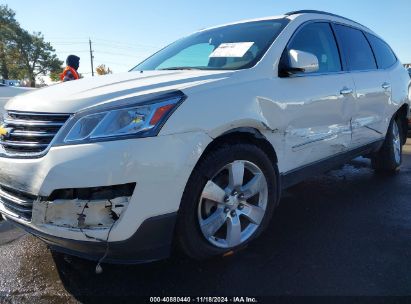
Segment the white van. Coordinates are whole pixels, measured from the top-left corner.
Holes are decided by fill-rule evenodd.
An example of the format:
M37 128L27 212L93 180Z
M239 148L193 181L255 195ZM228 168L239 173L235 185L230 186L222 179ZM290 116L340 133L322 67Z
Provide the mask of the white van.
M166 258L175 242L191 257L201 259L240 249L259 235L266 227L280 199L282 189L299 182L308 176L326 171L357 156L371 157L375 172L392 174L400 169L402 147L406 140L410 77L390 47L370 29L346 18L319 11L298 11L279 16L235 23L199 31L164 48L127 73L68 82L16 97L6 105L7 114L2 122L0 146L0 211L4 217L44 240L54 249L86 258L108 262L145 262Z

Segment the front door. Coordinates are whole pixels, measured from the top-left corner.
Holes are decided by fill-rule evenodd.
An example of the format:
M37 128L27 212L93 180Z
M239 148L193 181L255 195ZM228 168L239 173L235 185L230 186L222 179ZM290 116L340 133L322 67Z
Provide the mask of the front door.
M351 145L351 122L354 106L354 95L355 89L353 80L349 73L343 73L341 61L334 34L331 25L326 22L311 22L299 29L290 42L283 56L287 56L290 50L304 51L316 56L319 62L319 70L312 73L301 73L279 79L279 86L281 86L281 95L275 94L286 110L287 120L287 128L285 132L285 151L291 156L286 158L293 161L288 162L283 169L286 172L349 150Z

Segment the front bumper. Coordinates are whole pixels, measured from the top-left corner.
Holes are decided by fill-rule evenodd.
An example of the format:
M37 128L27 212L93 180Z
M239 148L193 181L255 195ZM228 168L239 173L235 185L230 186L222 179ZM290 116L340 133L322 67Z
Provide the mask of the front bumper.
M128 239L123 241L106 243L102 242L96 243L85 241L79 241L62 238L44 233L21 224L7 217L4 218L10 221L16 225L37 237L49 245L52 250L90 260L95 261L99 261L104 257L103 262L108 263L134 264L145 263L160 260L166 258L170 255L171 246L175 221L178 213L172 213L151 218L144 221L136 232Z
M202 131L182 134L167 135L150 138L136 139L81 145L54 147L43 157L38 159L18 159L0 158L0 185L26 193L38 198L33 203L33 218L29 220L11 215L0 200L0 211L4 216L45 241L58 250L93 259L101 258L102 251L109 241L111 250L109 260L118 261L123 255L125 260L153 260L164 257L164 248L160 250L163 254L156 253L160 242L150 248L157 248L149 255L144 243L150 244L152 236L148 232L140 233L145 222L160 216L174 214L178 211L181 197L191 172L211 138ZM136 183L135 188L126 208L111 227L86 227L64 226L57 223L41 221L34 213L55 190L73 188L104 187L129 183ZM167 248L171 242L174 221L168 221L169 225L158 225L165 228L165 236L157 237ZM125 244L128 249L123 253L119 248ZM47 202L43 212L47 212ZM74 218L79 214L72 214ZM133 241L138 237L138 242Z

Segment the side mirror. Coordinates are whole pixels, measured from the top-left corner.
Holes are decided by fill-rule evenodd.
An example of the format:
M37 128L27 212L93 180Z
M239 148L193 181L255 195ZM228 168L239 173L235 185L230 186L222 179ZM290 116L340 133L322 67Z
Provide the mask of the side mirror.
M319 62L317 57L313 54L306 52L292 49L288 52L289 62L289 66L286 70L287 74L309 73L317 72L319 69Z

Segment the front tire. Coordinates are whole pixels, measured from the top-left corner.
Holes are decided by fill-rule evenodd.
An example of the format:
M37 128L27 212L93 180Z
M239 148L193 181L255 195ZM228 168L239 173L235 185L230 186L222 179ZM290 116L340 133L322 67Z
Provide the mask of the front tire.
M399 172L402 161L402 130L400 121L394 117L390 123L384 143L380 150L376 153L372 159L372 166L377 173L388 174L394 174Z
M242 248L259 235L266 227L272 215L274 208L277 204L278 176L277 168L263 151L256 146L248 144L227 144L209 153L195 168L190 178L183 195L177 223L177 235L181 247L188 256L197 259L203 259L219 255Z

